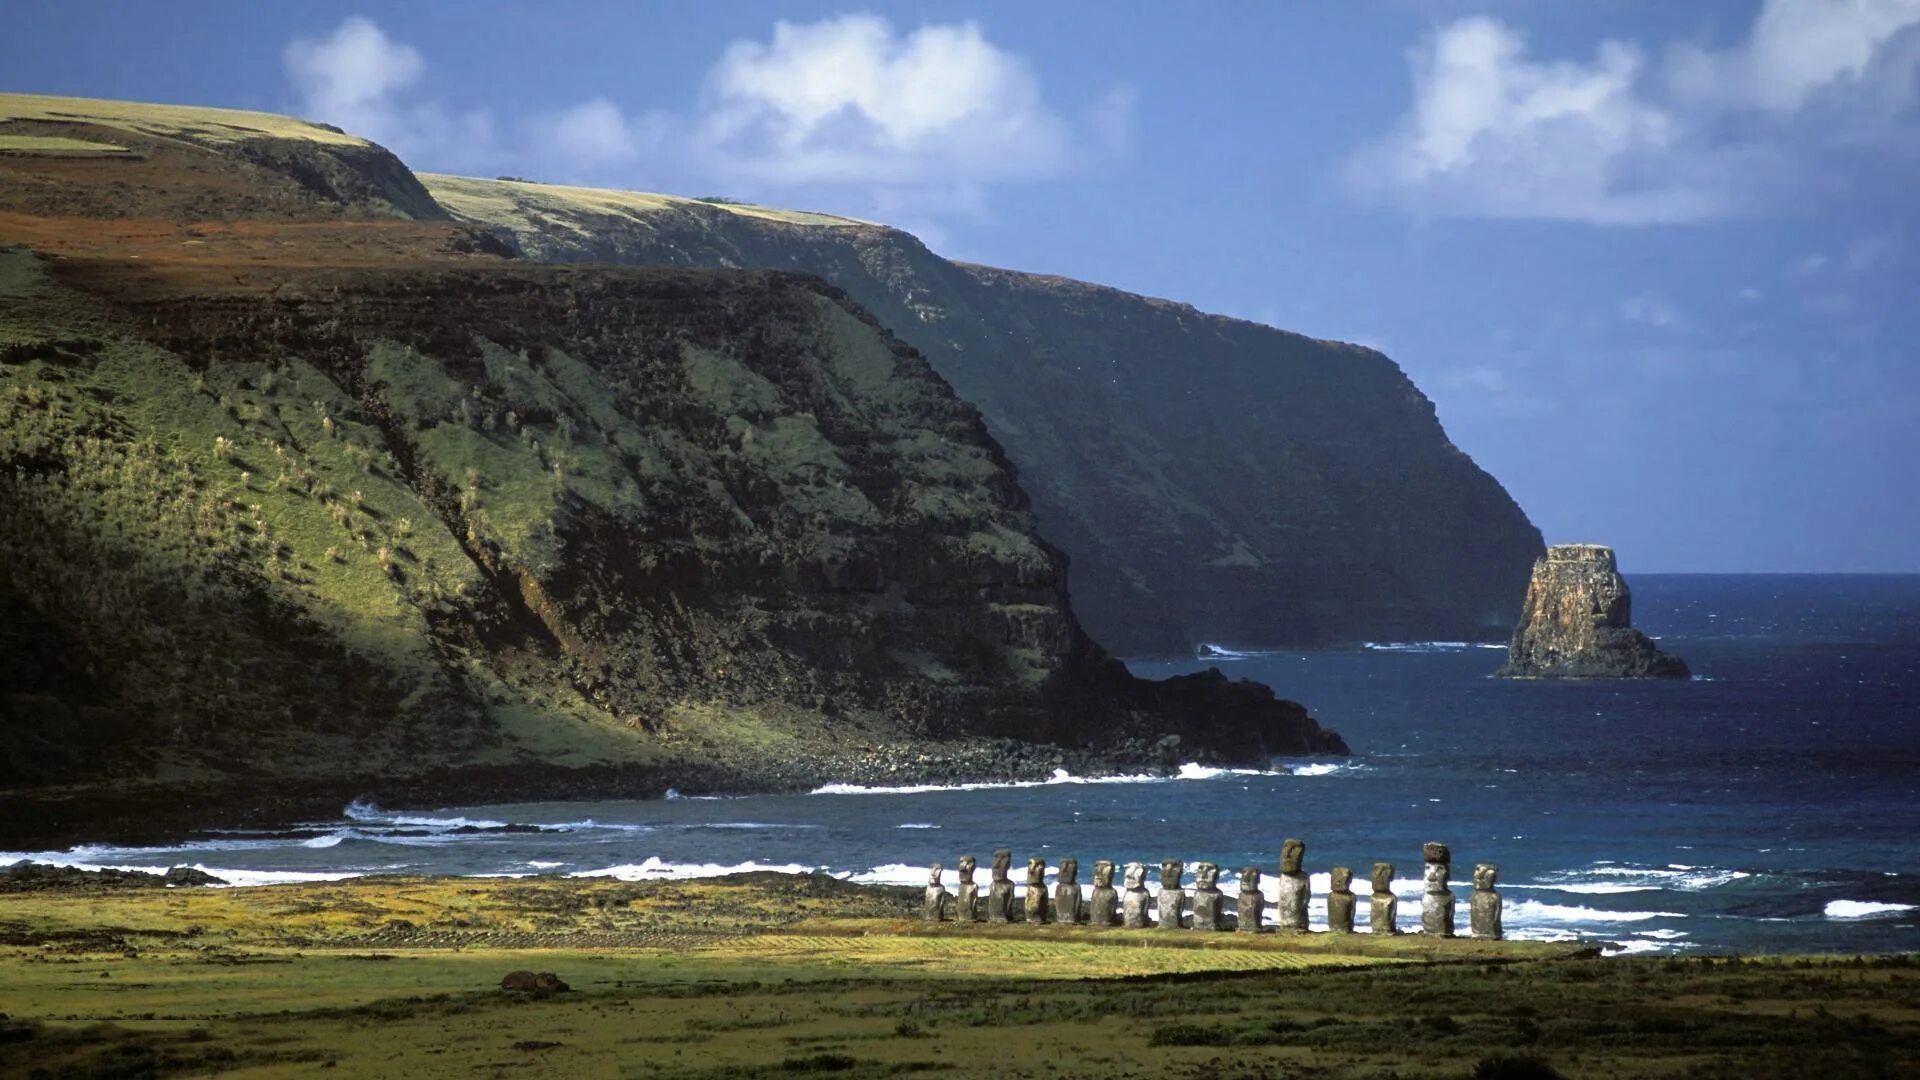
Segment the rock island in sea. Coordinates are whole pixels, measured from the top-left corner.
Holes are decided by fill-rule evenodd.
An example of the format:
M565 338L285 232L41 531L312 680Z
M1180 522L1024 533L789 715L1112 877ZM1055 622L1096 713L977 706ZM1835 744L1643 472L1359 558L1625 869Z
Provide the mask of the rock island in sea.
M1508 660L1495 675L1508 678L1686 678L1691 674L1683 660L1662 653L1649 637L1632 627L1630 591L1617 569L1613 549L1598 544L1569 544L1552 546L1535 563L1524 606L1510 645Z

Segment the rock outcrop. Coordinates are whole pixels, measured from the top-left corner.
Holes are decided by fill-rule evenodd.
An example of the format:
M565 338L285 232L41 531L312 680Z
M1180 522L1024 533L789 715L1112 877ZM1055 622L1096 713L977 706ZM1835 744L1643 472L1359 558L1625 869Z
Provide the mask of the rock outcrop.
M1555 545L1536 561L1521 618L1514 632L1507 662L1496 674L1508 678L1685 678L1690 674L1684 661L1664 654L1645 635L1631 627L1630 591L1617 569L1612 548L1593 544Z

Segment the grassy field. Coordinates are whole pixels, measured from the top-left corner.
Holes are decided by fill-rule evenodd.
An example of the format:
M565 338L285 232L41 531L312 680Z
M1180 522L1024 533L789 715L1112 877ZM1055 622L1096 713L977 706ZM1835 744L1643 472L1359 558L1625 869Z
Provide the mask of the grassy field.
M519 231L537 228L559 228L585 234L592 232L594 218L637 220L661 211L709 208L740 216L794 224L835 227L872 226L870 222L820 213L774 208L745 203L618 190L507 180L493 180L418 172L417 176L440 204L462 219Z
M16 121L84 123L142 134L215 145L264 136L302 140L331 145L363 147L366 140L293 117L241 110L0 92L0 123Z
M1869 960L1597 959L1562 945L1121 932L1057 927L929 927L911 919L911 890L863 889L826 879L764 875L707 883L628 883L598 880L387 879L241 890L119 889L0 894L0 1076L290 1075L528 1075L711 1077L821 1073L1067 1076L1699 1076L1910 1075L1920 1064L1920 967L1904 956ZM557 972L572 991L543 998L499 990L501 975L517 969Z

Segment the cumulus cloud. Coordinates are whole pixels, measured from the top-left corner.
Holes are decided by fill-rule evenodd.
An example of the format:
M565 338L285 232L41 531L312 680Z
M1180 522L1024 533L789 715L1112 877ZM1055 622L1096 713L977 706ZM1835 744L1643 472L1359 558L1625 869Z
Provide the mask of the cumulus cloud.
M1069 118L1047 103L1038 77L1026 59L992 43L978 23L928 24L903 34L879 16L860 14L801 24L777 22L768 40L735 40L711 65L699 100L686 111L630 110L603 96L511 122L503 140L487 111L457 112L418 93L427 66L418 50L393 40L375 23L359 15L345 20L328 36L290 43L282 57L305 114L383 143L423 167L513 172L564 181L632 186L692 186L767 198L800 197L855 204L866 214L940 235L939 219L988 217L986 191L995 184L1049 179L1131 150L1137 91L1128 84L1113 85Z
M751 179L776 183L959 184L1034 179L1060 174L1075 162L1076 148L1068 125L1044 102L1039 81L1025 60L990 43L977 23L928 24L902 36L882 17L860 13L808 24L777 23L771 41L738 41L729 46L708 77L708 106L699 128L704 143L722 170Z
M1920 0L1766 0L1745 40L1727 50L1677 47L1658 60L1634 43L1607 40L1584 61L1534 58L1522 33L1498 19L1472 16L1445 25L1410 54L1415 100L1396 131L1359 151L1348 164L1347 178L1358 192L1426 214L1566 220L1603 224L1648 224L1701 221L1754 211L1794 185L1799 162L1843 129L1853 145L1907 137L1888 120L1911 109L1920 62ZM1836 127L1832 114L1852 121Z
M284 49L283 60L289 76L301 93L308 108L342 126L378 124L387 112L393 94L419 79L426 67L417 49L393 41L373 21L359 15L346 18L330 36L320 39L297 38Z
M381 144L409 159L424 159L442 169L488 161L497 151L491 114L483 110L456 112L430 100L407 100L407 91L424 76L426 63L414 47L392 40L372 19L350 15L327 37L294 39L283 51L283 67L301 96L300 110L306 118L331 124Z

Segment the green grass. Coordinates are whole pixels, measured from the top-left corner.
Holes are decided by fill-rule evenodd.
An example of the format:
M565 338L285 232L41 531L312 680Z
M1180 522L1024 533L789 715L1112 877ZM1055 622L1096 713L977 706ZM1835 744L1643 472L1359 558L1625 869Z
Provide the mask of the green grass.
M926 927L908 918L913 890L864 890L830 882L763 876L711 883L406 879L259 889L7 894L0 920L0 1073L99 1075L311 1075L455 1075L526 1068L544 1074L684 1077L839 1074L1370 1077L1546 1074L1490 1070L1517 1059L1568 1077L1643 1076L1710 1077L1899 1076L1920 1068L1920 967L1910 959L1577 959L1567 947L1505 943L1191 935L1021 927ZM538 1001L499 991L499 977L514 969L556 972L573 991ZM587 945L585 935L641 934L629 945ZM551 935L552 947L515 945L517 931ZM456 945L407 945L437 934L467 935Z

